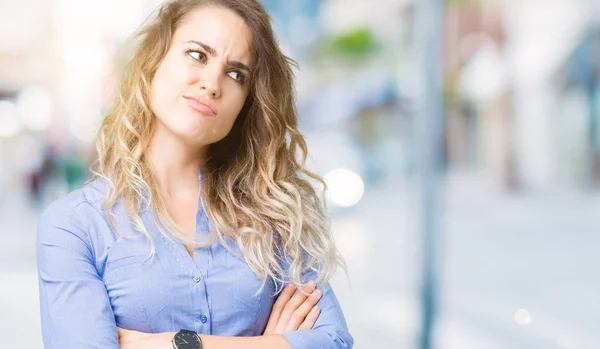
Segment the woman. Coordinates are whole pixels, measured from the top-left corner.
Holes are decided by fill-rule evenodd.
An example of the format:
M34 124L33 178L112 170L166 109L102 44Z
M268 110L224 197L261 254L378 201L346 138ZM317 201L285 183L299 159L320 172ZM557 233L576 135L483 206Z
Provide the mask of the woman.
M90 183L53 203L40 217L37 245L42 325L45 348L261 348L351 348L353 343L339 305L328 283L337 266L344 266L329 229L322 202L308 181L321 179L305 169L306 145L298 131L293 99L293 78L289 60L279 50L267 15L256 0L179 0L166 2L137 33L134 54L123 76L114 107L102 123L97 138L98 161L93 166L95 177Z

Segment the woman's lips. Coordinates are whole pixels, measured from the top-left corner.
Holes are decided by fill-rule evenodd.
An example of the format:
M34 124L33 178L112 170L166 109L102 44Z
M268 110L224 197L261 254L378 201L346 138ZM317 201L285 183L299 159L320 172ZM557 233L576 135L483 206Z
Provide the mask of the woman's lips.
M197 111L204 115L209 116L216 116L217 114L214 108L210 105L211 103L207 100L201 99L203 98L199 98L188 96L184 96L188 105Z

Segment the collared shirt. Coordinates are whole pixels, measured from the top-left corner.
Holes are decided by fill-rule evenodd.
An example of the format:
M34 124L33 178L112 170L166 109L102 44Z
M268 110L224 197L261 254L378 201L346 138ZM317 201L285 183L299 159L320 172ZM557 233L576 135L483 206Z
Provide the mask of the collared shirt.
M150 243L132 228L123 205L115 205L115 224L121 235L140 237L133 239L119 237L110 226L107 213L101 209L104 196L104 179L97 179L83 187L55 201L40 216L36 242L43 341L46 349L83 348L119 349L117 327L150 333L171 332L187 329L203 334L230 336L259 336L264 332L274 301L275 284L269 279L261 292L255 295L262 283L245 262L232 239L231 253L218 242L208 247L195 249L192 258L183 244L160 233L149 210L143 210L140 214L141 219L155 242L155 257L149 261ZM330 285L319 285L323 293L318 305L322 312L311 330L290 331L282 334L293 348L352 348L353 342L339 304ZM196 237L199 241L208 235L212 226L203 209L200 196L196 218Z

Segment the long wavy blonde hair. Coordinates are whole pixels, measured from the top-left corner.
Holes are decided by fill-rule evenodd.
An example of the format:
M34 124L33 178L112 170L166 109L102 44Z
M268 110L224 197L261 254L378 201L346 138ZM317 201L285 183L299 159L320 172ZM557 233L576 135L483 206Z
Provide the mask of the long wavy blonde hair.
M151 208L160 231L185 243L190 243L182 228L175 223L159 193L152 173L144 157L155 125L155 117L150 107L151 83L157 68L169 49L174 32L187 13L202 6L218 6L230 9L243 18L253 34L255 65L251 79L249 95L230 133L222 140L209 146L209 155L203 169L201 194L204 208L215 229L211 233L211 241L203 243L191 241L198 248L219 240L227 247L226 240L235 241L249 266L264 283L271 278L277 286L286 281L302 286L306 283L305 274L316 275L319 283L329 280L338 267L347 268L335 245L323 199L311 184L326 187L322 179L306 169L307 147L304 139L297 129L297 115L294 104L292 61L279 50L267 13L256 0L177 0L166 2L153 13L131 38L131 54L123 73L113 107L101 124L96 140L98 158L92 165L93 179L100 177L107 181L104 205L114 229L114 205L123 199L132 226L151 241L151 257L155 252L154 243L140 217L141 209Z

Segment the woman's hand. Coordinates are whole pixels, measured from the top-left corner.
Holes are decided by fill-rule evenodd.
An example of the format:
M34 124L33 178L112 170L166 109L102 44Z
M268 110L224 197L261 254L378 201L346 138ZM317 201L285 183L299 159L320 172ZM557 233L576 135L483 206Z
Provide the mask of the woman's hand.
M166 332L154 334L125 329L118 327L117 326L119 342L121 349L137 349L141 348L156 349L160 349L171 348L172 346L171 342L176 332Z
M297 292L293 283L288 284L281 293L274 304L265 330L263 335L275 334L279 334L290 331L308 329L312 329L320 313L320 309L316 305L322 295L320 290L315 290L316 284L314 281L310 281L303 290L310 295L308 297L298 290Z

